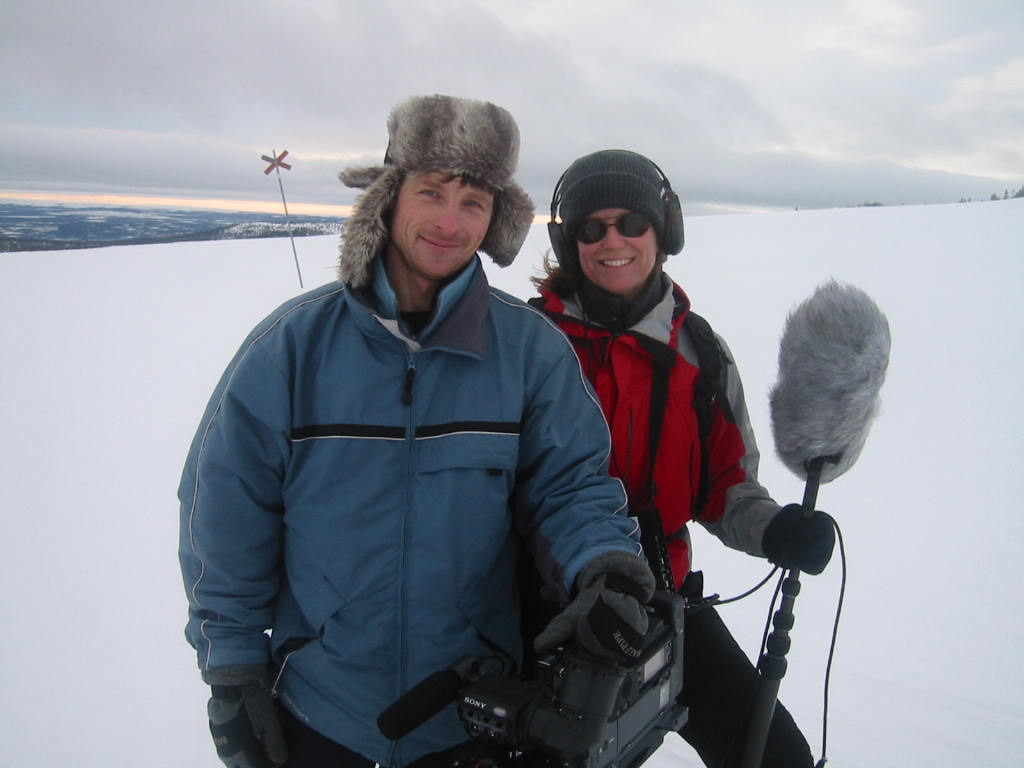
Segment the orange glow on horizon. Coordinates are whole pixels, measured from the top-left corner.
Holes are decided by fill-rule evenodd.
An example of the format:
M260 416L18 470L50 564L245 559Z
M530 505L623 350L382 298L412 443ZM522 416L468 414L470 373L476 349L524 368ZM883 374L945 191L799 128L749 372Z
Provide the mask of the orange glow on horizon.
M284 214L282 204L266 201L239 200L208 198L182 198L162 196L47 192L20 192L0 191L0 200L17 200L47 203L89 204L115 206L146 206L168 208L188 208L263 213ZM305 203L289 203L287 212L298 215L329 216L345 217L351 214L352 206Z

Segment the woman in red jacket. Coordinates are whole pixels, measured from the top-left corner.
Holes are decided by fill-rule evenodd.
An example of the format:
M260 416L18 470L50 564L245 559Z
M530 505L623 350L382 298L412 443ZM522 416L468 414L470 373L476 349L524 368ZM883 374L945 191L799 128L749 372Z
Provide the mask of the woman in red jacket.
M713 608L701 603L700 572L690 573L690 539L685 524L694 519L730 547L809 573L821 573L830 558L835 540L831 518L819 511L805 520L798 505L779 506L757 480L758 455L737 370L724 343L703 323L704 343L692 335L700 319L687 320L691 301L661 268L667 256L682 250L683 224L679 200L661 170L646 157L624 150L606 150L579 158L564 173L553 194L549 230L557 263L539 282L541 298L535 301L568 335L601 402L614 440L609 470L626 485L632 511L640 520L649 549L662 549L661 577L694 601L686 617L683 704L689 708L689 720L681 733L708 766L736 765L742 756L746 714L756 686L756 671ZM765 753L763 766L812 766L809 747L787 710L777 705ZM702 350L711 345L721 363L716 387L700 376ZM658 552L646 552L657 573Z

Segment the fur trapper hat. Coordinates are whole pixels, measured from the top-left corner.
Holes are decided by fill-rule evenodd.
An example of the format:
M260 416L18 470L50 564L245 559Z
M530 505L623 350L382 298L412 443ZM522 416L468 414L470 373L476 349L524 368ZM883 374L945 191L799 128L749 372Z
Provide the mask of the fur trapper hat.
M502 267L511 264L526 238L533 218L534 206L528 195L512 178L518 160L519 134L517 125L509 112L490 103L441 95L413 97L395 107L388 118L389 144L383 166L349 167L338 175L346 186L364 189L344 226L340 248L339 273L341 281L358 288L366 287L372 280L371 264L390 238L387 214L395 202L400 185L407 174L441 172L483 183L496 190L491 224L480 248Z

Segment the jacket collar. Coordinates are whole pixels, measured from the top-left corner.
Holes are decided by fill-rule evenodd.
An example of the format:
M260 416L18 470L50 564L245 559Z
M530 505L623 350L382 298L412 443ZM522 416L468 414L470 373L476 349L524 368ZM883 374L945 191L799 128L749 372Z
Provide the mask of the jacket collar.
M578 282L576 296L584 314L588 319L608 329L615 336L623 334L643 319L663 297L669 281L660 269L656 269L645 282L636 296L630 299L626 299L617 294L607 291L584 276Z
M388 332L403 341L412 353L424 348L442 347L483 357L485 350L485 324L489 307L489 286L478 255L475 255L468 265L439 291L431 318L421 332L413 337L400 319L396 295L388 280L382 257L375 258L373 284L366 291L349 287L350 291L359 304Z
M628 329L628 334L671 345L676 331L681 324L690 307L689 299L680 287L666 277L661 298L647 313ZM545 308L576 321L588 328L601 330L610 334L610 330L590 320L583 311L578 295L574 293L566 297L559 297L548 291L544 291Z

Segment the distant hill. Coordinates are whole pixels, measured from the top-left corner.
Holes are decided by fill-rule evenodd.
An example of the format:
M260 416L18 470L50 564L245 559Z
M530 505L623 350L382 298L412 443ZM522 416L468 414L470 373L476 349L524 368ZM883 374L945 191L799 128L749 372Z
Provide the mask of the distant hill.
M118 245L205 240L262 238L289 236L288 224L283 214L272 214L195 210L2 203L0 207L0 252L76 249ZM344 220L333 217L291 215L291 234L297 237L338 233Z

